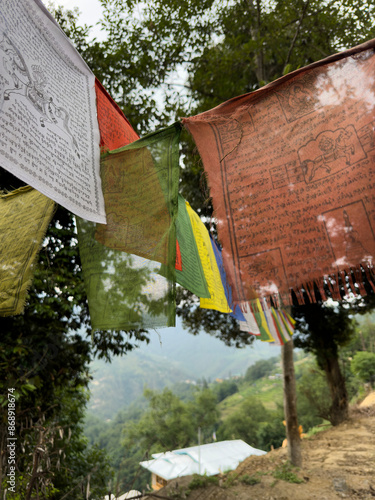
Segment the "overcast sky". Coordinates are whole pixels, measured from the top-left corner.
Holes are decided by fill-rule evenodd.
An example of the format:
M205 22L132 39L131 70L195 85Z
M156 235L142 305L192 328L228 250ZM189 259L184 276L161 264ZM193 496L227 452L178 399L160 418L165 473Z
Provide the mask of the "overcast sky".
M79 18L81 24L94 25L98 22L101 15L101 6L99 0L52 0L57 5L61 5L66 8L71 9L77 6L81 14ZM94 30L92 30L92 34L98 38L100 37L100 29L96 29L94 34ZM42 0L47 7L48 0Z

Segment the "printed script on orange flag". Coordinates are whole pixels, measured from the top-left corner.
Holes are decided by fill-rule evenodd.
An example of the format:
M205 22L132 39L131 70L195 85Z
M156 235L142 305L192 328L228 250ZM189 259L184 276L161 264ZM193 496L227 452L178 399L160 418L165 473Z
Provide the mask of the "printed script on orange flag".
M354 290L364 294L363 275L372 284L373 260L375 253L375 220L374 193L375 169L374 114L375 92L375 39L364 44L289 74L257 91L232 99L209 111L193 117L183 119L183 123L193 136L201 155L211 191L226 270L232 286L235 301L246 301L258 296L282 297L284 303L290 303L293 291L302 304L302 293L314 302L316 290L325 299L323 284L331 288L333 298L339 298L339 277Z

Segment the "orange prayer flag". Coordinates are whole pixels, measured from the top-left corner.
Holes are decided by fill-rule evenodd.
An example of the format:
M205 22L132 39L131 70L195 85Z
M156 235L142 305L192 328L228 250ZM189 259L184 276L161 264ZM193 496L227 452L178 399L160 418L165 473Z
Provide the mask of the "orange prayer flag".
M280 296L285 304L290 303L292 290L301 304L307 298L314 302L316 290L325 300L324 285L329 285L332 298L340 299L339 277L350 280L355 279L360 293L366 293L362 284L365 275L370 283L375 253L375 185L373 180L375 161L374 109L375 99L375 39L296 71L254 92L234 98L207 112L183 120L183 124L192 134L201 155L211 191L227 275L233 290L234 302L243 302L257 297Z

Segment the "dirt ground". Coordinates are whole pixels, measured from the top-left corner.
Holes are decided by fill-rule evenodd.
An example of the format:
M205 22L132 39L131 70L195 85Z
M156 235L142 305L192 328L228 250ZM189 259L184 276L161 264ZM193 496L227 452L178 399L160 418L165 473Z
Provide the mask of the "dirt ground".
M219 478L219 485L211 485L189 491L189 487L192 477L179 478L157 492L159 498L169 499L204 500L331 500L344 498L362 500L375 499L375 393L372 393L361 405L351 409L350 420L336 427L330 428L302 441L303 467L293 471L304 483L298 484L275 478L272 473L287 463L287 452L285 448L274 450L261 457L250 457L240 464L234 473L238 479L234 479L233 474ZM245 475L254 477L261 482L253 485L246 485L239 479ZM147 498L154 499L153 495Z

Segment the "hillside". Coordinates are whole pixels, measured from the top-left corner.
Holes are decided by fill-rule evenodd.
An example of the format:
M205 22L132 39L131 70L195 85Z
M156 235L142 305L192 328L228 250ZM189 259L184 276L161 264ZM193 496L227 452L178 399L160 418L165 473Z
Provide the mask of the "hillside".
M250 457L240 464L235 472L222 477L217 485L210 483L204 488L191 489L191 477L181 478L171 483L157 493L164 498L195 500L282 500L334 500L342 498L365 500L375 499L375 397L372 397L372 406L354 407L351 411L350 420L336 427L328 429L302 441L303 465L301 470L296 469L288 470L286 452L286 448L280 448L260 457ZM300 483L291 482L284 479L293 479L291 473L301 481ZM284 478L275 478L275 470ZM257 484L246 484L253 482ZM203 482L208 480L203 478Z
M169 328L150 332L150 344L142 344L135 350L122 357L116 358L109 364L101 360L95 360L91 366L93 380L90 385L91 398L88 407L89 412L94 412L98 417L110 419L120 410L125 408L142 395L145 386L155 390L159 390L185 380L196 381L203 378L208 379L225 378L231 375L243 374L249 366L259 360L278 355L281 350L277 347L256 340L252 346L241 349L226 346L223 342L205 333L195 336L187 333L180 324L175 328Z

